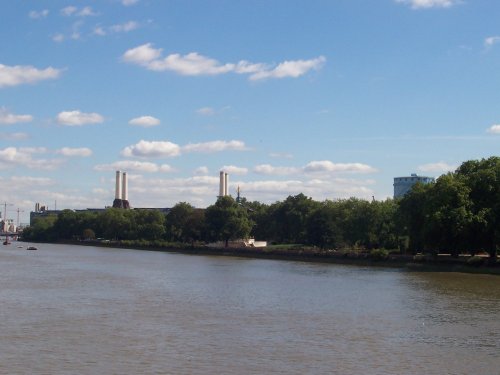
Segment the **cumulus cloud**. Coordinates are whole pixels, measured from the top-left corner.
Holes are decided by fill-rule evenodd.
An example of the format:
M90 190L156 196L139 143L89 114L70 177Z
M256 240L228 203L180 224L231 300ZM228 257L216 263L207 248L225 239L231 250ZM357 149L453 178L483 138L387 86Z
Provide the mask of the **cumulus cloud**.
M267 175L289 175L298 173L300 170L300 168L290 167L279 167L273 166L269 164L261 164L263 165L258 165L253 168L253 171L258 174Z
M40 11L36 11L34 10L29 12L29 17L33 19L40 19L48 17L49 11L48 9L45 9Z
M446 163L447 162L439 161L441 162L434 163L430 163L419 166L417 170L428 173L441 173L448 172L456 170L458 166Z
M228 141L217 140L217 141L206 142L202 143L191 143L181 148L185 152L197 152L208 153L226 151L244 151L248 150L243 141L234 140Z
M239 167L231 165L227 166L224 166L220 169L222 170L229 174L240 175L246 175L248 172L248 168L243 167Z
M29 135L26 133L21 132L17 132L15 133L0 133L0 139L5 140L16 141L21 140L25 140L29 138Z
M281 63L273 69L256 71L255 73L250 76L250 80L257 80L273 78L282 78L289 77L296 78L301 76L311 70L317 70L321 68L326 61L325 57L321 56L315 59L307 60L286 61Z
M396 2L405 4L410 5L412 9L418 9L439 8L448 8L452 6L456 5L462 0L396 0Z
M123 170L135 172L146 173L151 173L162 172L166 173L169 172L173 172L174 170L170 165L166 164L159 165L154 163L149 162L133 161L118 161L111 164L105 164L97 165L93 168L98 171L108 171Z
M30 122L33 120L33 116L29 115L18 115L10 113L9 112L6 108L0 107L0 124L8 124L8 125L12 124Z
M197 113L204 116L213 116L216 112L213 108L209 107L203 107L198 109L197 108L196 113Z
M128 21L128 22L121 24L114 25L110 27L110 30L114 32L120 33L121 32L129 32L138 28L139 26L139 24L135 21Z
M16 167L24 167L32 169L51 170L61 165L63 161L58 159L33 159L33 154L46 152L46 149L42 148L24 148L8 147L4 149L0 149L0 169L6 169Z
M63 8L62 8L60 12L64 16L68 17L73 16L85 17L90 16L96 16L97 14L98 13L94 12L90 6L86 6L80 9L78 7L72 6L68 6Z
M141 140L137 144L126 147L122 150L121 155L127 157L154 158L172 157L177 156L183 153L197 152L202 153L208 153L226 151L244 151L248 149L242 141L233 140L231 141L221 141L221 140L202 143L189 144L182 147L174 143L167 141L150 141Z
M196 168L193 173L198 176L207 175L209 174L209 170L208 167L204 166L202 166L197 168Z
M74 148L64 147L60 149L55 152L64 156L74 157L75 156L84 157L88 157L92 155L92 150L88 148Z
M320 69L326 60L323 56L309 60L304 60L286 61L275 65L259 63L252 63L245 60L242 60L237 63L221 63L215 59L193 52L183 55L175 53L162 58L162 49L157 49L153 47L152 43L147 43L128 50L122 56L123 61L142 66L150 70L157 71L171 71L181 75L191 76L210 75L217 75L229 73L244 74L250 75L249 80L260 80L274 78L284 78L289 77L296 78L301 76L312 70Z
M121 1L122 5L127 6L135 5L140 0L123 0Z
M495 134L500 134L500 124L495 124L493 125L488 129L487 130L488 133Z
M484 46L488 48L489 47L491 47L496 44L500 42L500 36L492 36L485 38L484 42Z
M93 124L102 123L104 120L103 116L97 113L84 113L79 110L74 110L72 111L63 111L58 114L56 119L59 124L69 126L80 126L88 124Z
M61 74L61 70L50 67L43 69L38 69L32 66L9 66L0 64L0 88L11 86L15 86L23 84L35 83L39 81L58 78Z
M181 150L180 146L171 142L167 141L150 141L141 140L137 144L129 146L123 149L121 155L127 157L140 157L144 158L151 157L155 158L170 157L178 156Z
M327 172L338 172L361 173L373 173L378 171L376 169L368 165L360 163L334 163L330 161L327 160L323 161L313 161L309 163L303 168L304 172L308 173Z
M149 127L156 126L160 124L160 120L154 117L150 116L142 116L130 120L128 124L138 126L145 127Z
M360 163L334 163L325 159L324 161L313 161L302 167L278 167L267 164L258 165L253 168L253 171L258 174L269 175L286 175L309 174L320 174L343 173L359 173L364 174L377 172L376 169L368 165Z
M108 35L110 33L126 33L134 30L140 27L139 23L135 21L129 21L124 23L120 24L113 25L108 27L100 26L100 25L95 27L93 32L95 35L104 36Z

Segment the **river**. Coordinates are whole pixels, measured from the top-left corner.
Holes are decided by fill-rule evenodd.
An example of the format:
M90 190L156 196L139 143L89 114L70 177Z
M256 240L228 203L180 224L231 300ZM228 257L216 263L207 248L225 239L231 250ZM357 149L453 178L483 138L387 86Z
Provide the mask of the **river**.
M28 244L14 242L0 251L0 374L399 374L500 374L500 276L452 273L422 273L391 269L217 256L192 256L183 254L61 245L38 244L38 251L27 251L16 246Z

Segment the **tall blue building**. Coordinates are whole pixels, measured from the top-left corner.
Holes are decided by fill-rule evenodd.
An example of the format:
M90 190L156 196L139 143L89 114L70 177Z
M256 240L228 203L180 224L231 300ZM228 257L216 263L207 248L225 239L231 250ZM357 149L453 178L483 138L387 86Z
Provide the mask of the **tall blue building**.
M401 177L395 177L393 187L394 185L394 199L402 197L412 188L412 186L418 182L425 184L431 183L435 181L434 177L419 176L416 174L411 174L411 176Z

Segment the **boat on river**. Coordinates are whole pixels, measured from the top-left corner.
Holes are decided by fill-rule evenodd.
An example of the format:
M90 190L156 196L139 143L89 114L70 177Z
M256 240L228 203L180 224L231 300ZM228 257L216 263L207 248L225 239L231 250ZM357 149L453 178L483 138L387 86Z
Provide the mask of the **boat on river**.
M37 250L37 248L33 246L29 246L25 249L28 250Z

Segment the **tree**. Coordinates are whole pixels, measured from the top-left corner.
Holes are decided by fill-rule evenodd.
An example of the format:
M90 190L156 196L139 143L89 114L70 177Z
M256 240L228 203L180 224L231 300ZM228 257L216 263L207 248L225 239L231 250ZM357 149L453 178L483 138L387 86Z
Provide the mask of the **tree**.
M307 240L307 222L309 217L315 209L319 207L320 203L315 201L301 193L297 195L287 197L285 201L277 205L273 211L274 230L275 230L278 241L282 243L305 243Z
M307 231L308 243L323 248L338 248L344 246L343 233L341 226L342 217L340 213L340 203L326 200L319 207L309 215L307 225Z
M205 217L209 238L212 240L224 240L227 247L229 240L241 238L247 238L252 228L252 224L248 217L247 210L237 204L233 198L229 196L225 196L223 197L219 197L216 203L206 209Z
M170 241L178 242L186 241L187 222L194 211L194 207L190 204L185 202L180 202L171 208L167 215L166 220L166 238Z
M496 263L498 248L500 244L500 157L491 157L487 159L475 160L464 162L456 171L457 177L461 179L470 189L470 198L473 216L471 225L474 236L475 243L488 252L492 263Z

